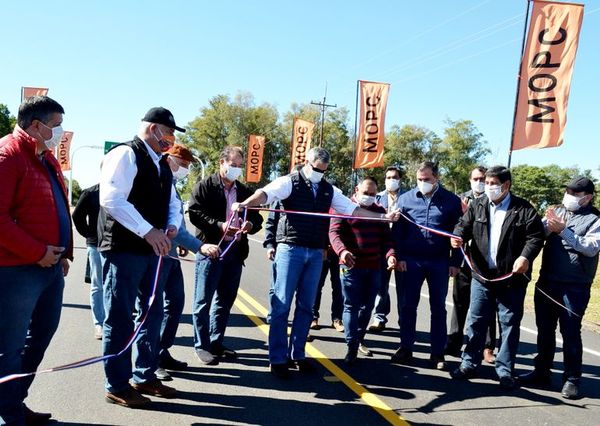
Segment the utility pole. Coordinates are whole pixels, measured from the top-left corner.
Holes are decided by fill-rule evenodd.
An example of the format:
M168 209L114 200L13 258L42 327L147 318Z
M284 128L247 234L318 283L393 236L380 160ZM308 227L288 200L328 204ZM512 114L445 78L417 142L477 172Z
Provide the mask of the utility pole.
M319 142L319 147L322 147L323 143L324 128L324 124L326 108L336 108L338 104L327 104L326 102L327 90L327 84L326 82L325 88L325 92L324 97L322 102L319 102L311 101L312 106L313 105L317 105L320 107L321 111L321 128Z

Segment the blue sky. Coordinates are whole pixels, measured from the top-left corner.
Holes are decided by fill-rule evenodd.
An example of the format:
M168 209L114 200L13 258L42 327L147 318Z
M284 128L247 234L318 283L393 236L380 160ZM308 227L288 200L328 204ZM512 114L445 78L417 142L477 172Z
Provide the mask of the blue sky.
M524 0L382 1L219 1L31 1L9 1L2 5L3 21L0 30L4 53L0 83L0 100L16 115L22 86L50 87L49 95L66 107L64 128L75 132L73 149L83 145L102 145L105 140L125 141L134 136L141 118L149 107L161 105L171 109L179 125L189 123L213 95L249 91L258 103L270 102L283 114L292 102L307 103L321 98L327 81L328 102L347 107L354 114L356 79L391 82L386 125L419 124L441 133L446 119L472 119L493 150L488 163L506 163L512 122L520 48L526 4ZM593 169L598 177L597 112L600 27L600 0L588 0L586 8L571 89L564 146L555 149L515 151L512 164L577 166ZM102 150L80 149L74 160L74 177L85 187L96 183Z

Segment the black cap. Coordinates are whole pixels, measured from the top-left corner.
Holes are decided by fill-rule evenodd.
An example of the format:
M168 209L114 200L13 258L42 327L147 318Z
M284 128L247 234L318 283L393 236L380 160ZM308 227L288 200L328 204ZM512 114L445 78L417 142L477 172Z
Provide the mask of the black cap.
M154 107L149 110L144 117L142 121L164 125L168 127L176 130L180 132L185 132L185 129L177 126L175 122L174 118L172 114L168 109L161 107Z
M578 193L579 192L584 192L588 194L593 194L595 189L594 184L591 180L585 177L576 177L567 184L566 188Z

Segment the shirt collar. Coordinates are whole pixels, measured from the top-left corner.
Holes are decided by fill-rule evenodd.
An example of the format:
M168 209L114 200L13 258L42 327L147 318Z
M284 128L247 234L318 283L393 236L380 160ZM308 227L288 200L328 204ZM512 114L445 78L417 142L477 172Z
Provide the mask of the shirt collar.
M490 207L497 209L499 208L505 210L507 209L511 199L511 196L510 191L505 198L498 204L494 204L493 202L490 202Z
M153 150L148 143L144 140L140 138L144 144L150 156L155 163L158 163L160 160L162 156L153 151Z

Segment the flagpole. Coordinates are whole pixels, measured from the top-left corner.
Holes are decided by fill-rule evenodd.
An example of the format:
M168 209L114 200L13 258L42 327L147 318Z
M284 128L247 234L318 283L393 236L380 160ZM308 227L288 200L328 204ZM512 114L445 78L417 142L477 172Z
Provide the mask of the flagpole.
M523 58L526 40L528 23L530 10L530 5L533 0L526 0L527 4L522 41L522 46L519 64L518 76L517 81L517 87L513 117L513 121L510 146L507 165L507 168L510 168L511 164L512 152L512 148L514 144L515 129L517 114L517 110L520 91L521 70L524 58Z
M358 132L357 134L358 118L358 114L359 92L359 88L360 80L357 80L356 96L355 109L355 117L354 138L352 164L352 185L351 192L357 184L357 173L355 167L356 156L357 142Z

